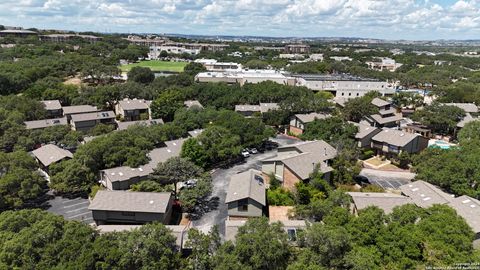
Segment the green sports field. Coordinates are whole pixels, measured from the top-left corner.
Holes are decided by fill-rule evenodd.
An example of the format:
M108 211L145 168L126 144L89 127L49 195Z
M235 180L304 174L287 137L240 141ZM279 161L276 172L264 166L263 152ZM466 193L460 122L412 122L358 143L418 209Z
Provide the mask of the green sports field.
M152 71L157 72L165 71L172 72L182 72L187 64L187 62L172 62L166 61L153 60L149 61L142 61L138 63L136 63L125 65L121 65L120 68L123 72L127 72L131 70L131 68L138 66L143 67L147 67L151 69Z

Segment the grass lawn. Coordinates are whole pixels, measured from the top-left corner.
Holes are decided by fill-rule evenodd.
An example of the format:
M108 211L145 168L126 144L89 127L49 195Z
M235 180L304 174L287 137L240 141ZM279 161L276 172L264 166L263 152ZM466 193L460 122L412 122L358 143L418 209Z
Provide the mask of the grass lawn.
M120 68L122 72L127 72L131 70L131 68L136 67L134 66L146 67L150 68L152 71L157 72L163 71L178 72L183 72L184 68L188 63L186 62L172 62L166 61L152 60L150 61L142 61L138 63L129 64L127 65L121 65Z

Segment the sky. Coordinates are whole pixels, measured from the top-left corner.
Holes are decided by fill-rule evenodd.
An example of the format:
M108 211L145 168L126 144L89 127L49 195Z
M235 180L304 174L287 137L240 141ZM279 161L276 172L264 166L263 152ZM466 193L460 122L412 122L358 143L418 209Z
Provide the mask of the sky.
M429 40L442 39L480 39L480 0L0 0L0 24L12 26L34 27L42 29L57 29L81 31L136 33L166 33L212 35L242 35L284 37L355 37L389 39Z

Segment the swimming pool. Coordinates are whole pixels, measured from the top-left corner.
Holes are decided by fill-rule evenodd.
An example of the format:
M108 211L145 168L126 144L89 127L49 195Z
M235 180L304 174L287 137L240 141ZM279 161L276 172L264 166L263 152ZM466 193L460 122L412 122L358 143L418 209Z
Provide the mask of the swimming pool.
M428 147L437 148L445 149L449 149L454 145L442 140L430 140L428 146Z

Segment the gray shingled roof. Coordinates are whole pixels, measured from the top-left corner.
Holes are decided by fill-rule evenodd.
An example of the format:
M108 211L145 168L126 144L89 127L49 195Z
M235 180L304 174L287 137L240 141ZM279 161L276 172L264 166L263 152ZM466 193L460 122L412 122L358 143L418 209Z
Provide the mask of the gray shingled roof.
M295 117L299 119L302 123L307 123L312 122L317 119L325 119L331 117L331 116L327 114L315 113L310 113L308 114L296 114Z
M40 101L45 105L45 109L48 110L58 110L62 109L62 107L59 100L43 100L45 101Z
M40 120L30 121L25 121L24 124L26 125L26 129L32 129L45 128L53 126L66 125L68 124L67 120L64 116L63 118L49 119Z
M194 129L196 130L188 131L188 132L191 137L194 138L198 137L203 131L203 129Z
M194 106L201 108L203 108L203 105L197 100L188 100L184 102L184 105L189 108L193 107Z
M75 114L84 113L97 112L98 110L96 106L86 105L77 105L73 106L66 106L62 107L64 115Z
M337 154L337 150L324 141L319 140L317 141L309 141L296 144L283 146L278 148L279 150L286 149L293 149L298 152L287 155L278 156L268 159L262 161L267 162L280 161L283 163L299 177L303 179L308 179L314 168L318 164L320 164L320 170L324 173L334 170L323 162L326 160L333 159Z
M270 110L278 110L280 108L278 104L276 103L260 103L260 109L262 113L268 112Z
M118 102L119 106L124 110L144 110L149 108L151 101L149 101L142 99L129 99L125 100L122 100Z
M358 127L358 131L355 136L356 139L362 139L374 132L378 132L380 131L378 128L362 123L348 122L353 124Z
M99 190L89 205L88 209L93 210L118 211L153 213L166 213L168 204L172 195L168 192L139 192L121 191Z
M244 105L235 105L235 111L239 111L242 112L246 111L247 112L249 111L258 112L256 111L260 112L261 110L260 106L258 105L242 104Z
M247 221L248 220L227 220L229 219L225 220L225 240L228 241L234 241L240 227L244 226ZM283 221L278 221L281 223L282 227L285 231L288 229L293 229L306 230L307 228L307 222L304 220L285 220ZM270 221L269 223L272 224L277 222Z
M391 104L391 103L382 99L378 98L374 98L371 103L372 104L378 107L383 107Z
M454 209L455 209L458 215L464 218L467 223L472 229L476 233L480 233L480 201L465 195L457 198L451 200L451 201L448 205Z
M444 103L444 105L453 106L463 109L465 112L470 113L478 113L479 110L478 109L477 105L476 105L473 103Z
M230 182L227 193L225 203L229 203L235 201L243 199L250 198L265 206L266 204L265 184L264 183L261 172L253 169L248 170L248 171L236 174L231 177Z
M59 161L66 158L72 158L73 154L69 151L58 147L58 146L52 144L48 144L32 151L32 153L43 165L47 167L51 164Z
M384 212L388 214L392 212L394 207L403 205L408 204L413 204L412 200L408 197L396 194L390 193L374 193L352 192L347 192L351 196L356 207L359 210L366 208L370 206L376 206L383 210Z
M89 121L93 120L110 119L115 118L115 113L112 111L102 111L100 112L85 113L79 114L75 114L71 116L72 121L75 122Z
M421 135L393 129L383 128L381 132L372 137L373 142L374 141L385 143L396 146L402 147L406 145L417 137Z
M125 130L131 126L136 125L140 125L149 126L159 124L164 124L163 120L161 119L153 119L151 120L146 120L132 121L122 122L118 122L118 130Z
M370 119L371 118L376 122L379 124L383 125L388 123L395 122L399 121L403 119L403 117L401 113L397 113L392 116L387 117L383 117L379 114L370 115Z
M427 208L435 204L446 204L452 201L454 198L437 187L431 184L421 180L417 180L417 181L407 184L400 186L402 193L411 198L414 203L418 206L423 208Z
M459 122L458 122L456 126L460 128L462 128L467 124L471 122L480 120L480 118L474 118L470 113L466 113L465 117Z

